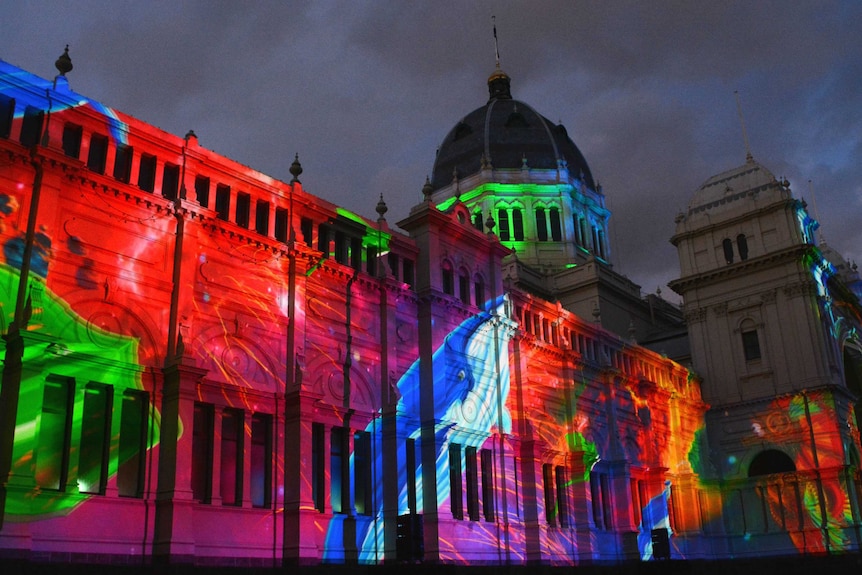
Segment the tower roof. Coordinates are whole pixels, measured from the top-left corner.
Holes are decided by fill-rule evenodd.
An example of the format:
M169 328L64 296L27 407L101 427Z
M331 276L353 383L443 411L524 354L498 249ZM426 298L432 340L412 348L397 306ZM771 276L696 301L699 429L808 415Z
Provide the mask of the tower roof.
M689 214L706 210L739 199L748 195L757 193L779 183L773 174L760 164L749 157L745 164L711 177L704 182L693 195L688 207Z
M477 173L487 164L496 169L520 169L526 165L532 169L556 169L562 165L567 166L572 177L583 177L591 189L595 187L592 174L584 157L561 124L555 124L523 102L512 98L510 88L510 78L498 66L488 79L489 99L485 105L469 113L451 129L440 146L433 170L432 183L435 190L451 183L455 174L460 178Z

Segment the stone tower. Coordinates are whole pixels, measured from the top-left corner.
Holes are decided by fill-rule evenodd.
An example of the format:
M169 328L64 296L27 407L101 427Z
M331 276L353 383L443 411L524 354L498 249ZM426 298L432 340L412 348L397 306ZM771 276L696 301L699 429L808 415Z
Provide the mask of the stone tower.
M754 549L789 539L802 550L827 552L858 544L858 535L847 526L859 518L859 431L854 409L860 394L858 373L859 303L815 244L814 233L818 224L808 215L805 202L793 197L787 181L778 179L749 155L744 165L708 179L693 195L686 212L678 215L673 243L678 249L682 276L670 286L684 298L694 371L703 379L703 400L710 405L706 425L709 461L703 470L724 488L721 498L722 524L715 528L740 537L739 547Z

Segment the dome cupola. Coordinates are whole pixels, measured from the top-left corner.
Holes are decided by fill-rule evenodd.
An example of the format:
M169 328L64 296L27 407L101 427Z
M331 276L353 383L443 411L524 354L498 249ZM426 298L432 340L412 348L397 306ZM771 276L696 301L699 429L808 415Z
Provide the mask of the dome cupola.
M433 188L437 190L451 184L455 173L460 180L488 168L496 170L550 170L567 169L572 178L581 179L592 189L596 187L587 162L562 125L554 123L534 110L529 104L512 98L509 77L498 66L488 79L489 99L486 104L463 117L448 133L438 150L431 181Z

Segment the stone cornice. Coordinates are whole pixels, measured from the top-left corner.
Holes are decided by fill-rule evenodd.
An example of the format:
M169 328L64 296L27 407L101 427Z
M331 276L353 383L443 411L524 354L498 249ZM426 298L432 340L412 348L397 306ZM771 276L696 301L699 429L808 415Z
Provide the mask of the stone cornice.
M687 291L696 287L702 287L730 279L746 275L757 269L773 266L779 263L794 261L800 261L805 254L816 248L809 244L800 244L758 257L731 264L705 272L691 275L671 281L668 285L677 293L684 296Z

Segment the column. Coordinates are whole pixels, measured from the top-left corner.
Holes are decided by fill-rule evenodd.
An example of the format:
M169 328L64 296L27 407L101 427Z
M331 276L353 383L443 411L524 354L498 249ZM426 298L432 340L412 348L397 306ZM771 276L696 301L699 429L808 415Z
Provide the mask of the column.
M164 368L164 374L159 451L160 455L156 501L153 547L154 561L165 563L193 563L195 553L194 530L194 504L191 487L192 433L191 429L194 419L195 388L198 381L204 377L207 371L187 364L175 363ZM180 428L185 430L180 438Z

